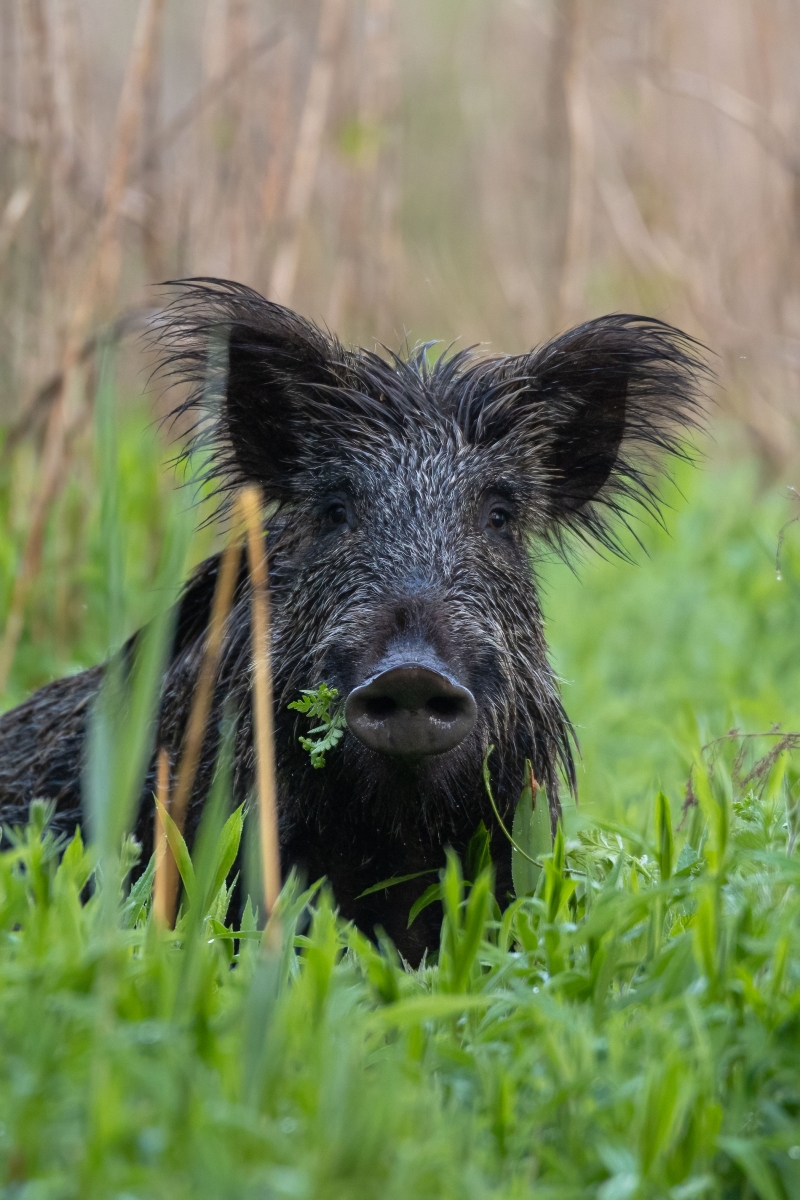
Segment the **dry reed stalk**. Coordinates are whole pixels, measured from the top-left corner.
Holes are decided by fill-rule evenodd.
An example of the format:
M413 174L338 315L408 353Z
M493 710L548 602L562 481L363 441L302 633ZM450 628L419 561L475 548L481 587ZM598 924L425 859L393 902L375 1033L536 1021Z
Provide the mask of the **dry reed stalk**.
M12 243L17 230L25 215L33 198L33 189L25 185L19 185L12 193L7 202L0 217L0 266Z
M138 141L141 133L147 90L161 46L166 0L141 0L131 53L121 94L117 123L116 146L104 193L104 211L98 235L95 270L97 274L95 286L101 294L99 299L109 301L115 289L119 271L119 249L116 231L120 209L127 186Z
M246 51L251 41L252 8L251 0L228 0L225 43L227 59L239 58L244 62L234 86L228 90L225 119L232 136L226 171L231 197L229 262L231 277L241 278L251 275L252 249L248 227L248 201L255 199L256 187L253 171L251 136L254 112L253 77Z
M296 282L301 245L316 181L323 137L327 121L335 69L335 54L347 9L346 0L322 0L314 55L296 141L296 147L288 184L284 217L284 233L277 249L270 277L269 295L286 305L291 305Z
M0 465L7 463L12 453L24 438L38 429L46 419L53 405L60 397L64 384L64 370L58 370L29 396L15 422L8 430L0 455ZM85 364L92 358L99 344L114 344L133 333L137 333L144 329L149 321L157 312L152 309L133 309L123 313L111 323L94 331L85 339L78 353L78 363Z
M280 43L285 36L284 30L276 26L230 61L226 69L221 73L213 76L199 88L195 94L154 136L152 145L160 153L167 148L204 113L206 109L218 101L232 85L238 81L242 71L253 65L259 57Z
M580 316L584 300L584 288L590 250L593 195L594 143L593 116L586 73L587 67L586 41L589 12L583 0L574 0L571 12L573 22L570 39L570 53L564 80L569 124L569 190L565 250L559 297L559 325L568 324Z
M37 182L44 192L44 203L41 221L45 247L49 250L54 228L55 165L58 153L57 122L48 16L43 0L26 0L24 10L28 33L30 64L29 74L32 79L29 101L39 143L37 167ZM44 264L49 268L51 264L47 255Z
M6 109L9 115L16 106L18 54L17 21L17 13L13 4L0 5L0 104L5 119Z
M152 911L156 923L162 928L168 928L170 924L170 873L169 864L172 857L168 844L161 810L169 812L169 756L166 748L161 748L157 758L156 797L157 802L154 808L154 843L155 865L153 901Z
M378 144L367 172L371 198L371 221L365 221L360 231L360 280L358 291L373 324L373 333L389 330L392 304L391 288L398 274L399 261L396 217L399 206L399 179L397 112L399 99L399 56L396 0L366 0L364 15L364 65L362 89L359 105L360 117L368 136L374 136Z
M81 156L79 152L79 118L80 86L78 81L83 75L85 39L80 36L80 22L73 0L50 0L49 7L51 65L56 144L52 168L55 226L52 272L56 294L63 295L69 268L69 247L75 235L75 222L81 218L73 200L84 188ZM66 324L63 314L59 314L61 321Z
M221 558L218 577L215 588L210 621L192 707L184 736L181 756L173 798L171 815L179 831L183 832L188 804L195 777L212 703L214 687L221 654L225 624L233 603L241 551L238 522Z
M246 522L252 605L251 615L253 670L253 738L255 747L261 860L266 921L263 944L273 947L280 943L280 930L276 906L281 888L281 878L276 796L271 658L271 635L267 556L261 516L261 492L257 485L250 485L240 492L240 504Z
M142 143L138 173L143 203L141 225L142 251L149 283L159 283L167 274L163 241L164 196L163 191L163 162L157 131L161 123L162 85L161 56L153 55L150 59L143 83L143 100Z
M76 155L88 150L88 133L90 121L90 103L89 65L87 59L87 41L81 15L82 0L56 0L65 61L65 68L68 74Z
M86 274L78 291L68 330L63 360L63 385L50 413L41 460L41 482L0 648L0 694L4 692L23 626L25 607L40 566L47 519L51 506L65 481L69 440L74 431L82 422L81 350L97 309L111 302L119 274L120 258L116 235L119 213L130 172L142 119L144 88L152 59L159 50L166 0L141 0L134 40L118 110L116 146L105 187L103 212L95 248ZM38 0L30 0L32 17L36 16Z
M269 151L261 186L262 216L263 223L262 238L268 235L279 213L286 183L286 173L292 136L292 122L293 42L287 41L282 54L278 56L273 70L270 74L266 101Z
M195 245L202 248L200 273L215 276L231 276L230 245L230 225L236 181L229 172L231 154L237 131L230 123L230 89L236 90L238 73L212 110L207 110L197 129L195 162L203 164L203 187L192 196L192 206ZM201 40L202 90L210 87L221 77L229 64L228 29L228 0L205 0Z

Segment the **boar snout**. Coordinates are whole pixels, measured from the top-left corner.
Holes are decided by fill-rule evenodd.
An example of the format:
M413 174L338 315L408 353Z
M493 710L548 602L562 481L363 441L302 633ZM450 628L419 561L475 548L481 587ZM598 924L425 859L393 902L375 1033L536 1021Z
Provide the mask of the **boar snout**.
M477 715L475 699L469 690L444 674L436 665L422 661L395 661L384 662L377 673L349 694L345 708L347 725L353 734L370 749L390 756L419 757L440 754L452 749L464 740L473 728Z

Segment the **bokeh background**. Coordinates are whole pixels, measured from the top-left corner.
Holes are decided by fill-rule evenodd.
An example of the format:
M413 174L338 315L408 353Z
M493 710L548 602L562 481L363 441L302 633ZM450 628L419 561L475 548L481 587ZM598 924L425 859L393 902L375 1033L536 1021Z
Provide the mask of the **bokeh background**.
M574 572L560 563L539 562L555 656L583 747L582 792L586 802L626 808L659 782L679 795L693 745L734 725L753 730L800 721L800 524L795 525L800 435L800 6L790 0L661 0L218 0L6 0L0 8L0 420L5 432L0 471L0 689L8 706L52 676L96 662L109 650L105 597L109 568L97 482L97 388L114 392L119 501L128 534L121 556L127 628L148 617L166 502L176 486L168 437L151 422L162 400L142 398L149 366L141 337L161 303L156 282L189 274L234 277L367 346L432 339L518 352L587 317L610 311L640 311L680 325L712 349L718 378L697 468L681 468L667 497L667 531L643 524L633 566L584 556ZM214 546L213 525L197 535L194 559Z

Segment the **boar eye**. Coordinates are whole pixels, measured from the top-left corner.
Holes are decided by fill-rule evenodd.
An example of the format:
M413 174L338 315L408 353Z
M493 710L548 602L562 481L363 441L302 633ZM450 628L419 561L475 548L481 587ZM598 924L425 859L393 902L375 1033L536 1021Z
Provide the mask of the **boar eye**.
M347 523L348 517L346 505L340 501L336 501L328 506L325 512L325 517L326 523L330 526L340 526Z
M510 520L510 513L505 509L499 506L494 506L490 511L487 518L487 526L494 530L500 531L506 529Z

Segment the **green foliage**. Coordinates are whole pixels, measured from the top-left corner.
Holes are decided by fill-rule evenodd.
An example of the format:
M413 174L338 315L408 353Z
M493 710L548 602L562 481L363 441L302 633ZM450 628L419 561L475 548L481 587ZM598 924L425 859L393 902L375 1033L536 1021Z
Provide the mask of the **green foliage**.
M780 495L761 491L752 468L724 457L698 472L681 471L670 536L651 525L640 530L650 556L637 567L587 558L575 577L560 564L540 564L550 636L582 745L581 809L569 808L552 842L544 793L525 789L510 831L515 898L502 912L494 899L486 829L478 829L463 866L452 853L412 910L439 899L443 907L441 950L418 970L408 969L385 936L372 943L338 917L329 890L288 880L281 903L283 947L265 955L254 907L228 912L244 813L230 810L229 766L224 752L192 853L167 821L185 889L175 931L160 931L150 917L153 864L129 887L138 849L127 834L131 803L150 744L154 687L189 533L168 500L172 487L134 417L115 425L108 362L100 373L94 475L73 481L48 528L43 575L36 588L8 695L9 704L52 676L96 662L146 619L152 627L130 672L112 674L93 720L87 781L91 842L77 834L67 846L49 828L50 806L38 802L0 854L0 1189L10 1197L336 1197L542 1197L608 1200L789 1200L800 1193L800 783L796 738L727 736L727 730L800 726L800 545L795 527L787 528L776 579L775 541L790 512ZM35 483L22 456L0 481L0 591L7 601L24 534L25 500ZM291 706L316 724L302 744L319 761L344 728L335 693L319 687ZM207 532L187 552L195 560L212 547Z
M512 830L512 875L515 894L521 896L535 893L542 869L539 863L552 849L552 833L549 806L544 788L535 789L532 784L533 776L531 763L526 761L526 782L516 807Z
M309 731L310 735L321 734L321 737L299 737L302 748L310 755L313 768L323 768L325 764L325 753L333 749L343 736L346 725L343 704L333 706L338 697L338 690L321 683L316 689L303 689L301 699L290 703L287 707L308 716L309 720L319 720L318 724Z
M635 525L645 549L628 540L632 564L587 553L579 556L574 572L558 561L539 563L548 638L563 686L565 706L575 725L581 751L578 767L580 805L634 824L649 808L653 793L660 788L673 797L684 785L697 747L735 727L749 731L767 730L776 722L789 729L800 729L800 524L787 527L781 553L781 580L775 569L779 530L798 508L782 483L765 488L755 464L733 458L718 448L712 458L696 467L680 466L675 473L676 487L667 489L666 531L646 522ZM714 430L724 445L725 429Z
M95 451L78 441L70 465L69 480L48 521L43 552L43 565L28 605L24 630L2 707L9 708L52 679L101 662L113 648L153 617L161 603L159 573L163 566L163 552L176 512L185 512L187 528L194 528L183 573L214 549L214 528L202 525L207 508L193 509L191 491L176 492L174 471L166 465L175 448L159 445L150 412L139 402L113 395L109 378L111 363L108 357L100 364L98 398L94 433ZM7 462L0 461L0 618L4 624L14 582L21 561L34 491L40 485L35 458L26 445ZM115 422L114 399L120 412Z
M128 895L77 834L65 848L47 829L51 808L38 803L0 858L0 1173L9 1195L92 1196L522 1197L531 1191L548 1197L759 1197L788 1200L800 1190L800 863L788 815L798 800L786 753L776 783L774 754L741 756L733 739L695 764L704 798L668 836L669 805L657 795L652 834L589 821L572 837L560 832L543 861L542 886L499 913L480 836L472 849L473 886L467 888L457 856L449 854L440 885L444 912L439 963L407 970L385 937L375 946L337 916L329 892L301 892L292 877L282 897L284 950L265 954L249 906L240 924L229 919L227 876L242 832L241 811L225 818L227 777L223 766L193 856L180 852L187 896L175 932L160 931L149 916L151 873Z

